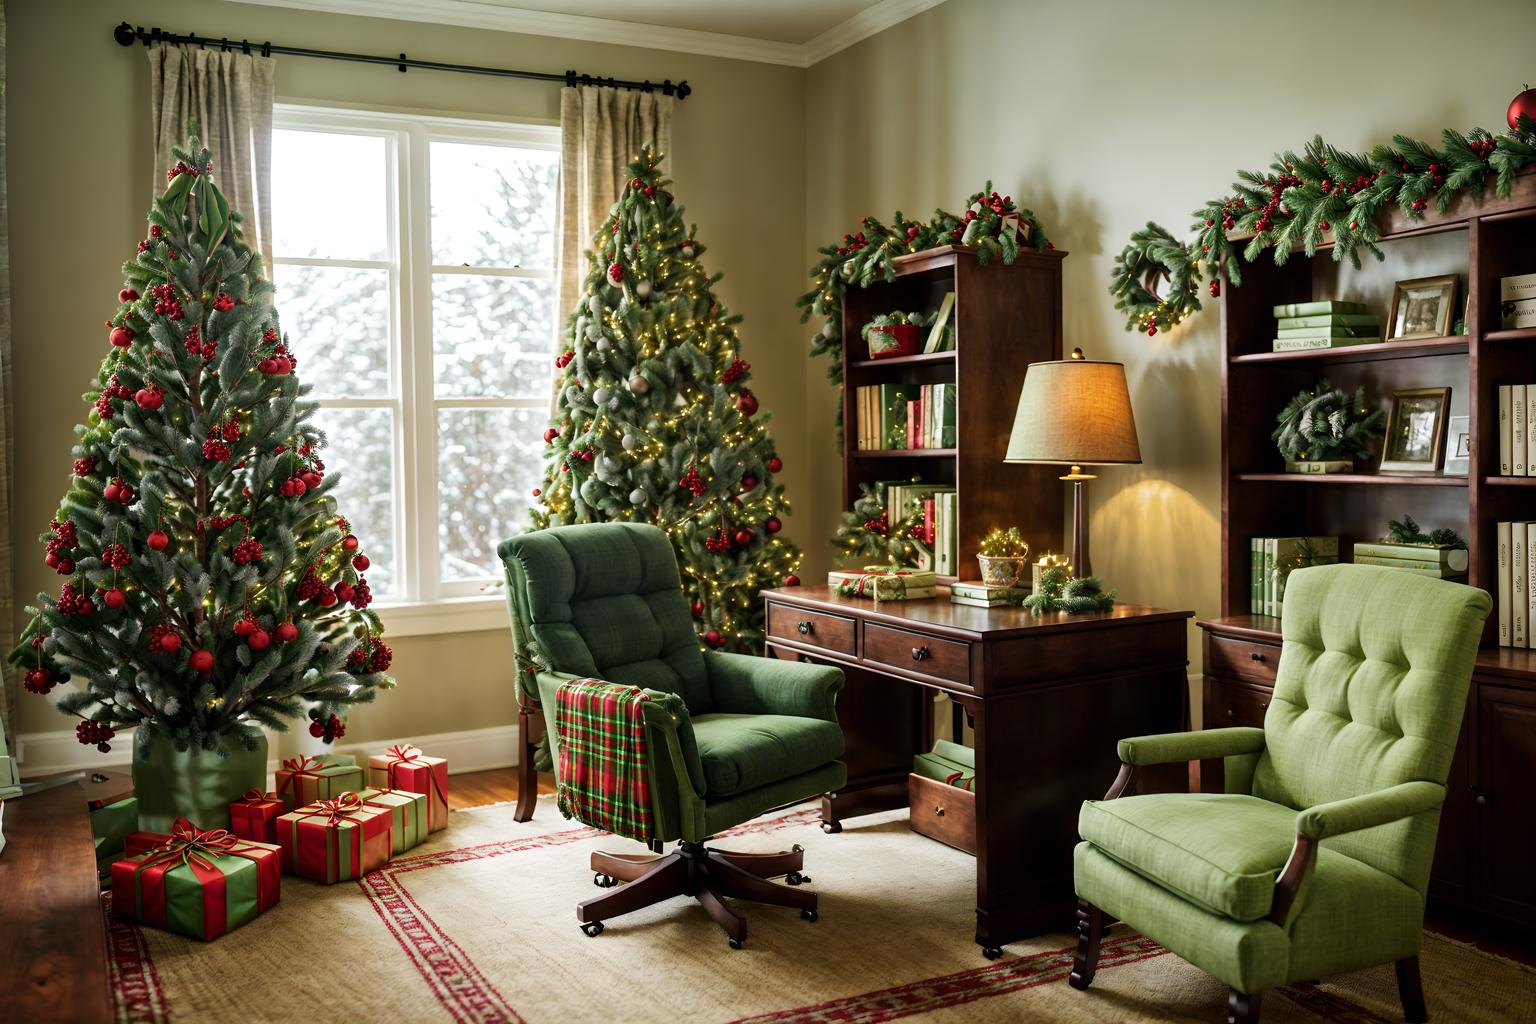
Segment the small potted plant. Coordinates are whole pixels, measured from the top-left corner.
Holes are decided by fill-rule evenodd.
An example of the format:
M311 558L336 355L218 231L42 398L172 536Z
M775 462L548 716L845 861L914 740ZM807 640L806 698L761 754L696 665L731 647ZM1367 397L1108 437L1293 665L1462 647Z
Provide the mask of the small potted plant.
M1286 471L1296 473L1343 473L1353 470L1355 459L1369 456L1371 442L1383 433L1384 411L1370 407L1366 400L1364 386L1357 387L1352 394L1321 379L1316 389L1304 389L1292 398L1276 418L1278 425L1271 435L1280 453L1286 460Z
M869 358L876 359L917 354L920 349L919 332L924 323L920 313L906 313L898 311L877 316L864 326L863 334L868 346Z
M1014 587L1018 585L1026 568L1029 547L1016 527L1006 529L994 528L981 541L977 554L982 582L987 586Z

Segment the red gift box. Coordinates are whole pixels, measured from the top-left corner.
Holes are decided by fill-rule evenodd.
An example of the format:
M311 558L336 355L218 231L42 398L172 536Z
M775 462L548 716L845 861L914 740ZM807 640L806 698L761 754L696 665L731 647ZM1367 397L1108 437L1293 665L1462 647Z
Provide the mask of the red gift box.
M277 792L263 792L259 789L254 788L247 791L243 798L230 804L229 809L231 824L229 830L242 839L269 844L277 844L277 818L288 809Z
M184 818L176 818L171 834L130 833L129 842L148 849L131 850L112 865L113 909L118 914L205 940L214 939L276 905L281 897L281 851L275 846L242 840L224 829L201 830ZM170 906L171 887L166 876L182 867L188 868L201 891L200 907ZM252 875L243 875L237 886L216 864L221 858L238 857L254 863L254 893L250 890ZM185 880L178 884L183 895L188 894Z
M415 746L406 744L389 747L385 754L370 756L368 763L368 777L370 786L382 789L391 789L426 794L428 798L428 831L434 832L446 827L448 816L448 764L447 759L423 755Z
M319 801L283 815L277 820L284 869L303 877L329 884L356 878L387 864L393 853L393 816L389 809L364 806L356 793L349 792L336 799Z

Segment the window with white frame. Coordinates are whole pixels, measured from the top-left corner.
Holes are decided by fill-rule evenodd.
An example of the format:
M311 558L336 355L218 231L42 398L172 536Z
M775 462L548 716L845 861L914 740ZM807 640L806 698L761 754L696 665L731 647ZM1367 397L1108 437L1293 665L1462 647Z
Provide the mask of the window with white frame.
M539 484L552 375L559 129L280 106L274 122L272 193L276 306L304 381L322 408L317 423L327 435L326 470L342 474L336 497L370 556L369 582L382 601L415 603L479 594L498 574L497 542L526 527L532 489Z

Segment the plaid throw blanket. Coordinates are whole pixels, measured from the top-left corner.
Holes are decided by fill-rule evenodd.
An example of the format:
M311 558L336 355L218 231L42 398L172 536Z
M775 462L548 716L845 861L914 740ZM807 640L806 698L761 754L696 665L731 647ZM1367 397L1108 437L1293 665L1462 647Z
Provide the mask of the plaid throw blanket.
M654 834L649 778L648 754L643 706L649 698L639 687L591 679L562 682L556 693L556 728L559 739L559 756L557 768L557 806L563 815L623 837L648 842Z

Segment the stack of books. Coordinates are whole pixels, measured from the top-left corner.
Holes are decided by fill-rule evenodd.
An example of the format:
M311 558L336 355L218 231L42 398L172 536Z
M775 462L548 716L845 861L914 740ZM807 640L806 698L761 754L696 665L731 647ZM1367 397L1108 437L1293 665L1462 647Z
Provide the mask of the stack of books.
M1468 551L1464 548L1442 547L1431 545L1402 544L1384 541L1355 543L1353 551L1353 563L1404 570L1418 574L1445 579L1463 579L1467 575L1469 560Z
M1019 605L1032 592L1028 584L1012 587L991 586L978 581L951 583L950 594L952 603L969 606L992 608Z
M1501 278L1500 297L1501 326L1505 329L1518 329L1536 327L1536 273Z
M1273 342L1273 351L1323 349L1375 343L1382 341L1380 319L1369 313L1364 303L1332 300L1310 302L1275 305L1272 310L1277 320L1276 336Z
M1251 539L1251 612L1258 615L1281 616L1285 584L1291 570L1314 565L1331 564L1338 562L1338 538L1317 536L1299 537L1260 537Z
M929 525L936 572L941 576L958 576L958 494L952 489L942 492L937 492L925 503L925 523Z
M859 451L951 448L955 445L956 386L951 383L921 385L898 383L860 386L856 391L858 430L857 442Z
M1525 648L1536 647L1530 626L1536 606L1531 597L1536 593L1536 557L1532 557L1532 546L1536 544L1536 522L1497 522L1496 527L1496 588L1498 612L1499 646Z
M1536 476L1536 433L1531 428L1536 419L1536 384L1498 386L1500 476Z

